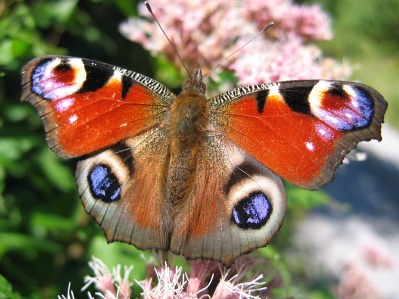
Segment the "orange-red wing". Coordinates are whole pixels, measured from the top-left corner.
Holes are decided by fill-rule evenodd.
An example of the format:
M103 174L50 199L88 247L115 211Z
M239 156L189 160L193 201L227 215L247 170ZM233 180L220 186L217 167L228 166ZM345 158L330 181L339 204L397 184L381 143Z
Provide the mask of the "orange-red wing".
M212 123L219 130L228 138L283 178L297 185L307 189L316 189L332 180L336 169L342 162L345 155L361 141L374 139L381 140L380 130L387 104L381 95L370 87L352 82L336 81L308 80L310 81L291 81L251 86L238 88L210 99L213 115Z
M54 56L46 56L31 61L23 68L23 91L22 100L30 102L36 108L44 123L48 145L59 156L63 158L78 157L110 146L120 141L138 134L160 124L168 115L170 104L175 96L159 83L143 75L115 67L106 64L78 58Z

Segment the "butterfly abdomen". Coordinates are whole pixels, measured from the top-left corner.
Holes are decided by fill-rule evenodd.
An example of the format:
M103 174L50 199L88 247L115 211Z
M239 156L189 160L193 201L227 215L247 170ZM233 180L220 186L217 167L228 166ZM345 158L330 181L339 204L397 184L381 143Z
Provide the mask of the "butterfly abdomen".
M188 196L192 190L195 180L196 169L198 164L199 151L205 137L209 116L209 107L204 95L195 91L185 91L176 98L172 105L170 127L168 136L170 141L168 150L169 158L167 162L168 171L166 180L167 184L169 200L176 205L183 202Z

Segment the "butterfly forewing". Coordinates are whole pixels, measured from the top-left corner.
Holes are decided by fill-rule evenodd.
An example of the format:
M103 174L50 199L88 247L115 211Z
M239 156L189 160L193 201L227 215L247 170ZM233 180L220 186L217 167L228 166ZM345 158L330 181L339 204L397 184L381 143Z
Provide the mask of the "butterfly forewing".
M22 99L34 105L43 120L49 147L54 150L57 155L64 158L77 157L103 149L124 139L134 136L151 128L162 122L167 116L174 95L158 82L142 75L126 70L101 63L79 58L52 56L45 56L32 61L25 66L22 72L23 76L23 90Z
M263 164L268 166L276 173L291 182L306 189L316 189L332 180L335 170L342 162L345 155L361 141L373 139L381 140L380 130L387 104L381 95L370 87L352 82L338 81L308 80L280 82L239 88L220 95L209 100L213 113L215 126L219 127L223 134L237 145L245 150Z

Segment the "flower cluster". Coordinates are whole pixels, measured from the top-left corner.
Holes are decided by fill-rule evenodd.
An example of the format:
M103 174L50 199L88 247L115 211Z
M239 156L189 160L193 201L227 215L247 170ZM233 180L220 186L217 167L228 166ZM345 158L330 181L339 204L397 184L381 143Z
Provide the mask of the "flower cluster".
M365 270L356 263L352 262L348 262L345 268L345 273L341 280L336 292L339 298L352 299L368 299L383 298L378 292L373 283L367 275Z
M270 294L270 289L277 286L275 278L268 284L262 281L263 275L259 274L252 277L248 274L254 266L254 261L247 256L239 259L231 269L227 270L222 268L218 262L209 261L205 262L199 261L191 261L190 273L184 273L182 267L178 267L172 268L164 261L160 267L148 266L147 276L145 281L135 281L142 289L142 298L147 299L168 299L181 298L194 299L199 298L222 299L251 299L264 298ZM89 276L85 277L86 284L82 289L82 291L87 289L92 283L98 291L95 294L96 298L107 299L130 299L132 282L129 281L129 276L134 267L125 267L123 278L121 274L121 266L119 265L111 271L108 268L101 260L94 257L89 264L94 273L93 277ZM75 299L74 294L68 286L67 295L58 296L59 299ZM88 299L94 299L94 297L88 292Z
M274 30L276 38L283 36L285 34L291 34L300 37L305 41L328 40L332 38L332 33L330 27L330 19L321 9L319 5L300 5L294 4L290 1L284 0L265 1L263 0L246 0L244 3L244 11L246 20L251 20L256 23L257 28L261 29L265 23L274 22L276 25Z
M346 63L341 64L329 58L323 58L321 50L310 42L330 39L332 35L330 28L330 19L321 9L318 5L298 5L289 0L278 0L268 1L256 0L226 1L222 0L208 1L198 1L176 0L173 4L158 0L151 1L154 14L159 19L167 34L187 66L191 70L199 68L206 72L248 41L270 22L274 22L275 26L246 46L211 73L212 79L217 80L219 74L224 71L233 71L237 77L240 84L254 84L284 80L303 79L345 79L350 73L350 68ZM139 8L140 18L131 18L120 25L120 30L124 36L133 41L140 43L154 55L163 55L179 69L183 68L175 52L143 4Z
M377 240L371 240L361 246L356 258L346 262L344 266L344 275L340 278L340 282L336 289L337 296L340 298L351 299L356 299L360 298L365 299L383 298L384 297L381 293L382 288L378 285L378 281L372 279L371 275L373 272L375 278L377 273L381 274L394 266L394 262L393 257L386 247L385 243Z

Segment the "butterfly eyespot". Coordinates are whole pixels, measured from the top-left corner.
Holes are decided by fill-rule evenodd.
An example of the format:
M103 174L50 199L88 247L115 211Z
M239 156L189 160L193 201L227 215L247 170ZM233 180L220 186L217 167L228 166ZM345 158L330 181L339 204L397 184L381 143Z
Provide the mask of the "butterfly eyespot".
M82 60L77 58L64 59L56 58L45 58L40 61L32 71L31 78L31 88L32 92L40 96L44 99L49 101L53 101L75 94L83 85L86 80L86 72Z
M319 81L312 90L309 97L309 102L312 114L332 127L342 132L356 130L368 127L372 121L372 119L374 112L374 104L372 96L367 90L359 86L355 87L348 84L338 85L340 84L323 81Z
M233 209L231 219L234 224L243 229L258 229L265 225L269 218L271 214L272 210L272 206L269 200L265 194L261 192L253 192L243 199L237 203Z
M96 164L90 171L88 175L88 180L90 188L91 193L95 199L99 199L105 202L113 202L119 200L121 197L121 186L116 176L112 173L112 169L108 166L104 164Z

